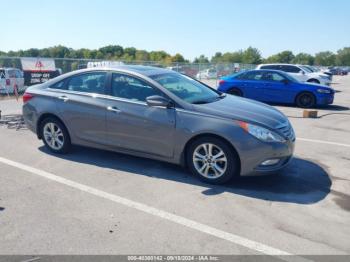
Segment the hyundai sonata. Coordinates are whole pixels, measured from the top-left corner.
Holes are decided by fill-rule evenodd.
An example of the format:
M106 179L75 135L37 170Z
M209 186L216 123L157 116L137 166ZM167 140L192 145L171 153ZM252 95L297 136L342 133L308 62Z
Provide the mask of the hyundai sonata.
M224 94L184 75L168 70L153 67L135 66L122 66L113 68L97 68L80 70L63 75L42 84L28 88L23 97L23 115L27 125L44 143L48 149L55 153L67 153L72 144L92 147L160 160L183 165L202 180L211 183L224 183L236 176L255 175L274 172L287 165L293 154L295 138L293 129L288 120L282 113L270 106L247 99Z

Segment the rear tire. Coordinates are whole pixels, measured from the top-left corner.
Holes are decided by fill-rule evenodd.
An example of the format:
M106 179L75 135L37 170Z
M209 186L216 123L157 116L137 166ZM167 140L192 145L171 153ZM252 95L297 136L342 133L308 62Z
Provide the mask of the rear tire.
M243 94L241 90L237 88L231 88L228 92L229 94L241 97L243 97Z
M207 183L214 184L223 184L238 176L240 171L239 160L237 153L222 140L218 138L210 137L201 137L190 144L186 153L187 163L191 172L201 180Z
M48 117L43 120L40 125L40 130L42 139L45 145L51 152L59 154L63 154L68 153L71 147L71 142L70 137L66 128L63 123L56 118L52 117Z
M305 108L310 108L314 107L316 103L316 99L314 95L310 93L306 92L303 92L298 95L296 99L296 104L298 107Z

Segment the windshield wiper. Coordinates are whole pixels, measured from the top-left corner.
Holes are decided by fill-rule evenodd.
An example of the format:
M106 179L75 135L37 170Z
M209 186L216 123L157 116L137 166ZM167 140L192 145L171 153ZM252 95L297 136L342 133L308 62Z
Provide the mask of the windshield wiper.
M224 99L222 98L226 97L226 93L225 95L224 93L220 95L211 99L201 100L195 101L191 103L193 104L204 104L214 102L220 99Z
M209 100L210 101L206 100L200 100L192 102L192 104L204 104L212 102Z

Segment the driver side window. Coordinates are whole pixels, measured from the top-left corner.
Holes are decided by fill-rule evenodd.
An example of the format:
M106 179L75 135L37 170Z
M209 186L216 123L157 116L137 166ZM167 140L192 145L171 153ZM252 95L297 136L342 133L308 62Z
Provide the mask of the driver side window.
M112 78L111 92L112 96L131 100L141 102L146 102L146 98L150 96L157 95L162 96L162 93L157 89L151 86L146 82L134 77L125 74L113 73Z
M285 80L285 78L281 75L277 73L273 72L266 72L264 75L263 79L266 81L268 81L281 82Z

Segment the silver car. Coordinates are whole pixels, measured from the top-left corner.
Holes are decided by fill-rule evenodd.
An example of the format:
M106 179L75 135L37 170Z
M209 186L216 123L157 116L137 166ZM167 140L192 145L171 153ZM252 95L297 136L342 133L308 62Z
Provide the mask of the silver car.
M185 166L198 177L206 182L218 184L226 182L236 176L265 174L277 171L288 164L293 154L295 139L294 131L288 120L282 113L270 106L251 100L223 94L187 76L168 70L153 67L135 66L121 66L113 68L100 68L80 70L63 75L42 84L29 88L24 95L23 115L28 128L37 134L38 138L43 140L48 149L56 153L67 153L72 144L97 148L165 161Z

